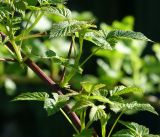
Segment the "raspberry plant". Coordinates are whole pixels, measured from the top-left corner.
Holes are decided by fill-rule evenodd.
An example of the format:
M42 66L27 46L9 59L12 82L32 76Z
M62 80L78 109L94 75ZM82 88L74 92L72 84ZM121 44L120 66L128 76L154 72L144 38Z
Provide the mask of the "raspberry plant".
M0 0L0 15L1 45L7 48L12 58L4 59L6 61L18 62L23 70L26 66L28 67L53 89L53 92L46 91L42 92L26 92L19 95L12 100L15 101L20 101L24 100L33 101L40 101L44 102L44 108L47 112L49 116L54 114L60 110L75 130L74 137L84 137L99 136L106 137L104 136L123 137L127 136L134 137L136 136L141 137L157 137L160 135L151 135L148 128L133 122L125 122L120 120L120 117L124 114L129 114L141 111L147 111L159 115L149 103L134 101L124 98L124 95L133 93L134 92L143 92L142 88L134 87L126 87L122 85L114 87L113 89L108 89L105 84L94 84L88 81L81 82L81 91L72 90L69 83L73 76L78 73L83 74L82 66L100 49L107 50L113 50L116 43L121 39L133 39L147 41L152 41L139 32L119 30L98 30L97 27L92 20L88 21L82 20L78 20L72 17L72 13L66 6L66 0L34 0L36 1L28 0ZM39 37L48 37L50 40L58 37L67 37L71 39L70 49L69 49L67 58L60 57L52 50L43 51L42 54L37 54L36 49L26 50L25 41L36 38ZM34 54L38 58L52 60L64 67L63 68L60 80L57 82L54 81L37 65L31 59ZM52 28L49 32L37 33L30 33L43 16L51 17L55 16L59 19L52 24ZM95 44L96 49L85 60L81 60L81 57L85 48L83 42L88 41ZM114 113L118 116L109 132L105 130L108 122ZM98 135L93 126L92 126L95 121L100 121L101 127L101 135ZM117 123L122 124L125 128L115 133L113 131ZM77 47L76 40L79 43ZM71 62L71 53L73 57Z

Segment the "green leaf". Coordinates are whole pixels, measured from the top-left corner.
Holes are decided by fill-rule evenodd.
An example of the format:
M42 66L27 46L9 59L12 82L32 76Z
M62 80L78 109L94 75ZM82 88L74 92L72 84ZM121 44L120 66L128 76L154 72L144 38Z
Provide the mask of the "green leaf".
M69 21L65 21L57 23L54 23L52 27L52 29L50 33L50 38L58 37L69 36L70 36L75 33L83 29L83 27L88 23L84 21L71 20Z
M138 40L151 41L150 39L149 39L143 34L139 32L130 31L120 30L112 30L114 31L110 31L107 36L107 39L114 38L121 38L134 39Z
M111 96L112 96L117 92L122 90L126 88L125 86L121 85L122 86L117 86L113 88L113 89L109 91L110 95Z
M143 92L143 89L136 87L125 87L127 88L123 88L120 90L116 90L116 92L114 92L113 96L117 96L129 93L134 92Z
M96 90L91 93L94 95L106 97L108 94L108 90L106 89L98 89L100 90Z
M92 88L93 90L94 84L90 82L81 82L81 85L83 89L87 92L91 92Z
M106 37L105 36L101 30L99 31L92 30L88 32L87 31L84 37L84 39L89 41L102 48L103 49L113 50L112 49L112 48L110 44L106 41Z
M32 92L26 92L28 93L23 93L14 98L13 101L27 100L41 101L45 101L47 97L48 99L49 95L45 92L36 92L30 93Z
M111 136L114 137L135 137L134 131L133 133L131 130L127 129L123 129L117 132L113 135Z
M138 112L136 111L148 111L157 115L159 114L155 111L155 110L150 104L138 103L135 101L134 102L128 103L122 103L116 102L113 104L112 104L110 109L115 112L117 113L118 112L123 111L125 113L129 113L134 111Z
M89 116L90 121L96 121L106 117L106 115L105 110L104 112L105 106L104 105L101 105L97 106L93 106L90 111Z
M65 4L66 2L66 0L38 0L38 1L41 5L50 4L56 4L54 5L61 4Z
M0 22L5 18L6 18L10 15L11 15L12 8L9 6L0 2Z
M55 7L49 6L51 7L42 7L42 11L43 11L48 14L52 14L63 17L64 18L71 18L71 12L68 8L62 7Z
M91 101L85 100L84 99L82 100L77 101L73 107L72 106L72 111L76 111L85 109L85 108L94 106L94 105Z
M14 1L13 5L12 6L14 10L22 14L24 14L26 9L26 5L24 1L25 0L17 0L19 1Z
M52 57L56 56L56 53L52 50L48 50L45 52L47 57Z
M92 95L94 96L89 96L88 99L92 100L96 100L100 102L111 104L112 104L114 103L107 98L103 96Z
M84 129L83 131L76 135L73 136L75 137L91 137L93 134L93 129Z
M47 98L44 103L44 109L47 111L48 115L49 116L54 114L60 110L60 108L61 108L68 102L69 98L69 97L62 95L58 95L57 93L53 93L53 95L54 99L50 98Z

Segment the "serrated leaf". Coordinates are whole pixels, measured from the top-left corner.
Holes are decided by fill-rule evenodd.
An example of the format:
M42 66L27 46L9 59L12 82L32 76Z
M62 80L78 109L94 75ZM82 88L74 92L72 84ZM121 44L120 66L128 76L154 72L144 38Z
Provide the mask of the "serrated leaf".
M116 102L113 104L112 104L110 109L115 112L118 113L116 112L124 111L122 112L127 113L135 111L137 112L138 111L148 111L157 115L159 114L155 111L155 110L150 104L138 103L135 101L134 102L128 103L122 103Z
M138 124L134 122L128 122L120 121L118 122L125 126L129 129L135 133L135 135L142 136L147 135L145 134L149 134L149 129L144 126Z
M14 98L13 101L27 100L41 101L45 101L47 97L48 99L49 95L45 92L36 92L30 93L32 92L26 92L28 93L23 93Z
M58 93L53 93L53 95L54 99L50 98L47 98L44 103L44 109L47 111L48 115L49 116L54 114L60 110L60 108L61 108L68 102L69 98L70 97L65 96L61 95L63 96L56 94Z
M90 121L96 121L106 117L106 115L105 110L104 112L105 106L104 105L101 105L97 106L93 106L90 111L89 116Z
M52 27L52 29L50 33L50 37L52 38L57 37L69 36L81 30L84 26L85 25L88 23L84 21L71 20L69 21L65 21L57 23L54 23Z
M114 92L113 96L117 96L129 93L134 92L143 92L143 89L136 87L127 87L120 90L116 90L118 91Z
M68 8L62 7L55 7L49 6L51 7L42 7L42 11L48 14L52 14L63 17L64 18L71 18L71 12Z
M83 131L76 135L73 136L75 137L91 137L93 134L93 129L84 129Z
M120 30L112 30L114 31L110 31L107 36L107 39L114 38L121 38L134 39L138 40L151 41L150 39L149 39L143 34L139 32L130 31Z
M112 96L117 92L126 88L125 86L121 85L122 86L117 86L113 88L113 89L109 91L110 95L111 96Z
M22 0L17 0L19 1L14 1L12 6L14 10L20 13L24 14L26 9L26 5L24 1Z
M112 137L135 137L135 135L131 130L127 129L123 129L119 131L112 135Z
M108 90L106 89L98 89L100 90L96 90L91 93L94 95L106 97L108 94Z
M85 109L85 108L94 106L94 105L91 101L85 100L81 100L77 101L75 105L72 107L72 111L76 111Z
M88 99L92 100L96 100L100 102L111 104L112 104L114 103L107 98L102 96L92 95L94 96L89 96Z
M38 0L38 1L41 5L50 4L56 4L54 5L59 4L65 4L66 2L66 0Z
M86 33L84 37L84 39L89 41L102 48L103 49L113 50L112 49L112 48L110 44L106 41L106 37L105 36L102 32L103 31L95 31L91 30L93 31L87 32Z

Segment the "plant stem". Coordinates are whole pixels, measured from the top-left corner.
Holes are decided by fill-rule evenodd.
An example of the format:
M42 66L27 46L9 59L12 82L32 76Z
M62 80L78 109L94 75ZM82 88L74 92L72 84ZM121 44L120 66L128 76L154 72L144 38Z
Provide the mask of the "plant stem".
M72 126L76 132L77 133L79 133L79 130L78 130L70 119L62 109L60 109L60 110L65 117Z
M124 111L122 111L117 118L114 123L108 135L108 137L110 137L111 134L117 123L121 116L122 116L123 112Z
M81 125L81 131L85 129L85 120L86 114L86 110L83 110L81 113L80 117Z
M35 71L35 74L37 74L41 80L42 80L51 87L53 91L58 93L58 94L62 95L62 93L65 89L60 88L59 85L58 85L49 77L43 72L44 71L40 69L31 59L27 58L24 62L34 73ZM77 115L73 112L71 112L71 107L69 105L65 105L64 109L70 119L71 119L73 123L80 132L81 126L81 124L79 119ZM7 43L6 41L6 46L13 52L15 52L13 47L12 43L8 41ZM2 33L0 33L0 34L3 40L7 36ZM23 58L26 58L26 56L22 53Z
M36 18L33 24L26 30L25 29L25 34L28 34L37 24L43 15L43 13L40 13ZM22 34L23 36L23 33Z
M68 57L66 58L70 59L71 54L74 40L74 37L72 37L72 38L69 50L68 55ZM61 84L64 80L65 75L66 71L66 67L65 66L62 72L62 75L60 81Z
M84 61L80 64L80 67L84 65L96 52L101 48L99 47L93 51Z
M83 44L83 36L80 36L79 39L80 47L78 56L75 60L74 67L75 68L71 69L70 73L66 76L64 80L61 84L61 87L63 87L67 84L65 83L68 83L70 80L75 74L77 70L77 68L79 64L80 59L82 54Z
M20 47L17 46L15 42L16 41L13 41L11 42L15 51L16 57L19 63L23 62L22 61L22 57L21 54Z

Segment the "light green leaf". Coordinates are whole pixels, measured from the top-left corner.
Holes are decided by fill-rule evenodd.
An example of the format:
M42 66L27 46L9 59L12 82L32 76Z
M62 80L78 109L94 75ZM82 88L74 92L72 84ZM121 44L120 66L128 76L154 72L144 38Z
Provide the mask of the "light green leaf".
M114 103L107 98L103 96L92 95L94 96L89 96L88 99L95 100L99 101L100 102L111 104L112 104Z
M95 105L90 101L86 100L79 100L79 102L78 100L72 108L72 111L76 111L86 109L87 107L91 107Z
M66 2L66 0L38 0L38 1L41 5L50 4L56 4L54 5L59 4L65 4Z
M50 98L47 98L44 103L44 109L47 111L48 115L49 116L54 114L60 110L60 108L61 108L68 102L69 98L69 97L62 95L58 95L57 93L53 93L53 95L54 99Z
M122 86L117 86L113 88L113 89L109 91L110 95L111 96L112 96L117 92L122 90L126 88L125 86L121 85Z
M131 130L127 129L123 129L119 131L112 135L112 137L135 137L135 135Z
M135 101L134 102L128 103L122 103L116 102L113 104L112 104L110 109L117 113L118 112L123 111L125 113L129 113L134 111L138 112L136 111L149 111L150 112L158 115L158 114L155 110L150 104L138 103Z
M96 121L106 117L106 115L105 110L104 112L105 106L104 105L101 105L97 106L93 106L90 111L89 116L90 121Z
M144 126L138 124L134 122L128 122L120 121L118 122L125 126L133 132L134 132L135 136L143 136L147 134L149 134L149 129Z
M106 97L108 94L108 90L106 89L98 89L100 90L96 90L91 93L94 95Z
M71 18L71 12L68 8L62 7L55 7L49 6L51 7L42 7L42 11L43 11L48 14L52 14L63 17L64 18Z
M116 90L118 91L114 92L113 96L117 96L129 93L134 92L143 92L143 89L136 87L127 87L120 90Z
M94 84L90 82L81 82L81 85L83 89L87 92L91 92L92 88L93 90Z
M71 20L69 21L65 21L57 23L54 23L52 27L52 29L50 33L50 37L52 38L57 37L70 36L75 33L83 29L83 27L88 23L84 21Z
M143 34L139 32L130 31L120 30L112 30L114 31L110 31L107 36L107 39L114 38L121 38L134 39L138 40L151 41L150 39L149 39Z
M48 99L49 95L45 92L36 92L30 93L32 92L26 92L28 93L23 93L14 98L13 102L14 101L27 100L41 101L45 101L47 97Z
M89 41L102 48L103 49L113 50L112 49L112 48L110 44L106 41L106 38L102 31L92 31L94 30L87 32L86 33L84 37L84 39Z
M84 129L83 131L76 135L73 136L75 137L92 137L93 133L93 129Z

